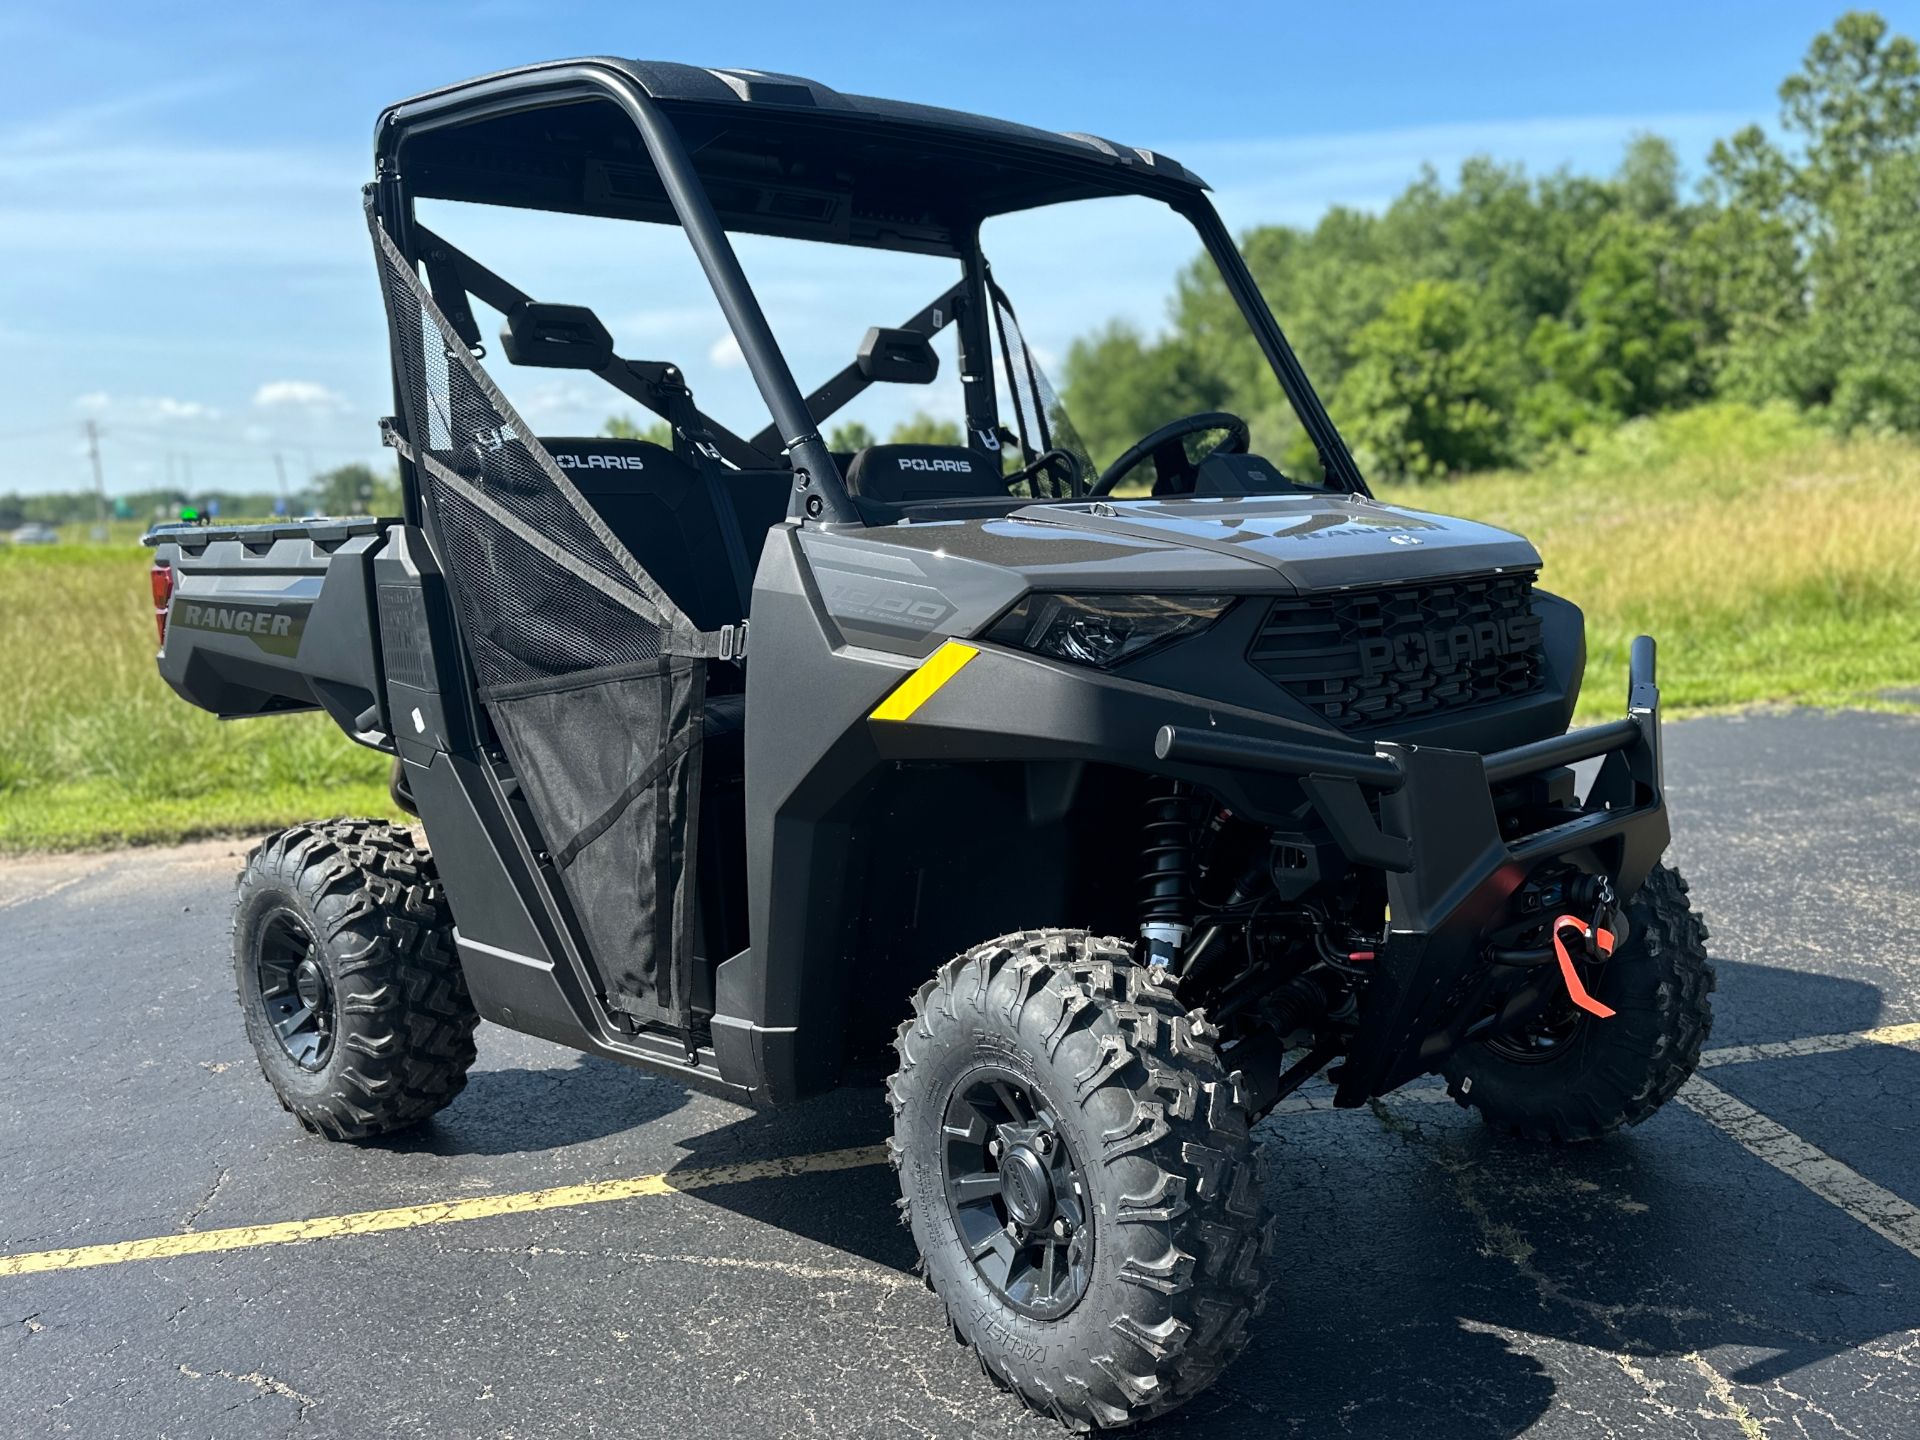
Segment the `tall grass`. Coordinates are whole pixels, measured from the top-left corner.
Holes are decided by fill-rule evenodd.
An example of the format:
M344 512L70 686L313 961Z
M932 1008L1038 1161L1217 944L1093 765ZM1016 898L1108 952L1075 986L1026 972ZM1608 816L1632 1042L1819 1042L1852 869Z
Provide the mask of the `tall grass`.
M160 680L154 661L155 636L147 578L149 553L134 545L0 549L0 850L103 844L267 827L321 814L387 812L383 758L353 744L320 715L224 724L182 701Z
M1381 498L1484 520L1528 535L1543 553L1543 586L1580 604L1588 622L1589 670L1580 713L1583 721L1617 712L1624 702L1624 657L1633 635L1650 632L1660 640L1663 698L1678 709L1716 708L1770 701L1885 707L1887 689L1920 684L1920 446L1894 438L1842 440L1809 428L1786 412L1716 406L1624 426L1586 454L1534 472L1477 474L1443 486L1391 487Z
M1623 706L1626 645L1639 632L1660 637L1663 691L1673 712L1780 700L1825 705L1896 705L1883 691L1920 685L1920 447L1899 440L1836 440L1782 413L1721 406L1634 424L1541 471L1471 476L1446 485L1388 488L1383 499L1483 519L1532 537L1544 556L1543 584L1586 610L1591 658L1580 718L1612 716ZM354 746L321 716L220 723L175 697L156 675L144 552L133 546L0 550L0 850L75 846L263 829L317 815L387 812L382 757Z

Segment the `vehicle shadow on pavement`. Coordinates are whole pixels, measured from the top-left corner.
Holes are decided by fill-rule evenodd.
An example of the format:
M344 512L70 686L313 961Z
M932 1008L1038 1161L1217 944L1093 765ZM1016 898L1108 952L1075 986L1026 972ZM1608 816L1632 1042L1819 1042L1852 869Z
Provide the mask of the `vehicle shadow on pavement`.
M1196 1403L1148 1429L1157 1437L1349 1434L1387 1439L1521 1435L1552 1408L1559 1387L1598 1385L1635 1407L1698 1390L1710 1355L1727 1381L1757 1387L1920 1325L1920 1267L1867 1228L1740 1148L1734 1140L1677 1103L1643 1126L1596 1145L1551 1149L1495 1135L1456 1105L1407 1097L1366 1111L1283 1115L1262 1125L1262 1164L1269 1201L1281 1219L1273 1295L1240 1361ZM697 1190L695 1199L908 1273L916 1254L897 1218L891 1169L880 1166ZM1881 1023L1881 993L1865 982L1721 960L1717 1045L1855 1032ZM891 1128L880 1091L847 1090L685 1138L689 1168L881 1143ZM1799 1066L1798 1087L1844 1100L1845 1065L1920 1066L1920 1056L1878 1048L1714 1067L1702 1075L1731 1089L1766 1065ZM1882 1078L1883 1095L1917 1089ZM1819 1389L1818 1372L1794 1384ZM1900 1116L1880 1120L1897 1137Z
M422 1153L445 1157L498 1156L558 1149L600 1140L655 1122L682 1109L689 1099L687 1088L669 1079L649 1075L616 1062L580 1053L566 1063L543 1069L475 1069L457 1102L426 1125L373 1143L396 1154Z
M882 1162L839 1171L781 1177L777 1184L759 1180L689 1191L692 1198L904 1273L913 1273L918 1258L909 1231L898 1223L898 1191L891 1166ZM787 1107L749 1113L736 1122L680 1140L688 1155L674 1170L697 1170L760 1160L879 1146L893 1133L883 1089L875 1085L848 1086Z
M1806 1405L1839 1404L1860 1377L1826 1371L1822 1362L1889 1342L1880 1364L1891 1373L1920 1318L1920 1265L1870 1229L1770 1166L1681 1104L1603 1143L1559 1149L1497 1136L1453 1103L1402 1100L1357 1113L1283 1116L1263 1127L1265 1191L1282 1222L1274 1291L1244 1354L1216 1388L1150 1431L1154 1436L1335 1434L1388 1438L1520 1435L1550 1410L1558 1389L1609 1399L1628 1423L1719 1410L1715 1386L1763 1387L1793 1375L1792 1386L1738 1393L1766 1425L1785 1424ZM1907 1097L1920 1092L1920 1056L1881 1046L1712 1067L1701 1072L1714 1085L1759 1094L1766 1067L1784 1065L1762 1110L1911 1198L1920 1195L1920 1163L1907 1158ZM1738 1043L1860 1031L1882 1021L1881 992L1865 982L1721 960L1718 1006L1728 1023L1711 1043Z

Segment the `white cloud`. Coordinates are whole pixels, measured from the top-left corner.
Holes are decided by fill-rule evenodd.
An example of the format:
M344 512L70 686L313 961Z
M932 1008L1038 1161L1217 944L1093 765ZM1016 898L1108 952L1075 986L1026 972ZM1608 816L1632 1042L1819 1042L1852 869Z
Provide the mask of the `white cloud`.
M710 348L708 354L709 361L715 368L724 370L744 367L745 363L744 357L737 340L733 334L727 333L716 340Z
M157 397L140 402L154 419L172 421L218 419L220 412L216 409L196 401L182 401L167 397Z
M196 422L209 422L221 419L221 411L216 407L200 402L164 396L149 396L116 398L105 391L94 391L77 396L73 403L75 410L90 416L110 416L121 421L140 424Z
M347 412L352 407L343 395L317 382L302 380L279 380L262 384L254 394L253 405L264 409L302 410L318 414Z
M583 419L602 414L618 399L605 386L564 379L549 379L520 390L511 398L523 418L538 431L545 432L563 421L577 429ZM596 419L589 429L596 429L599 423Z

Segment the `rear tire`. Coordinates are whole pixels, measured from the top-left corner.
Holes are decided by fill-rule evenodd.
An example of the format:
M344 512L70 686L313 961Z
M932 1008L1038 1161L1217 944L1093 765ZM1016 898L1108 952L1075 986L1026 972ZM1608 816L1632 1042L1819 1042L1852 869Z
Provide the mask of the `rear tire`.
M460 1092L475 1056L476 1015L450 942L451 920L431 858L413 847L410 831L376 820L334 820L295 826L272 837L251 853L239 880L234 925L235 977L247 1032L263 1074L283 1105L309 1131L334 1140L365 1140L406 1128L440 1110Z
M1714 973L1705 949L1707 929L1689 907L1687 882L1674 870L1658 864L1627 906L1630 936L1589 982L1594 995L1617 1012L1606 1020L1584 1014L1551 1057L1519 1060L1478 1042L1455 1053L1444 1066L1449 1090L1459 1104L1477 1109L1489 1126L1523 1138L1564 1143L1594 1140L1645 1120L1670 1099L1696 1068L1710 1025Z
M928 1283L944 1303L956 1339L972 1347L990 1379L1075 1430L1126 1425L1162 1414L1200 1392L1245 1345L1247 1324L1263 1307L1273 1226L1263 1209L1237 1079L1224 1070L1204 1015L1186 1013L1160 974L1135 964L1128 944L1064 929L1003 936L959 955L921 988L895 1042L900 1064L887 1087L895 1121L891 1152ZM1010 1105L1038 1115L1043 1130L1022 1158L1004 1137L990 1160L984 1136L1020 1133L987 1121L966 1097L1011 1091ZM1039 1211L1011 1178L1037 1152L1052 1175ZM1037 1258L1057 1245L1062 1281ZM1027 1257L1000 1273L995 1254ZM1072 1242L1047 1239L1064 1219ZM1058 1219L1023 1222L1021 1210Z

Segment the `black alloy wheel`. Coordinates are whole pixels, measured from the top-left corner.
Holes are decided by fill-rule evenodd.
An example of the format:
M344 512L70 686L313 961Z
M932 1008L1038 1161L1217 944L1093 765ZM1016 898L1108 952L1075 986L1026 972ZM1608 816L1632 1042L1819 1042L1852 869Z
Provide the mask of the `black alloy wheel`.
M289 1058L304 1070L314 1073L324 1069L333 1051L336 1019L335 996L319 950L307 925L290 910L282 910L269 917L262 928L255 974L271 1031Z
M1488 1052L1518 1064L1539 1064L1557 1059L1577 1035L1585 1013L1569 1003L1564 1003L1560 1012L1539 1016L1516 1029L1488 1036L1482 1043Z
M1093 1242L1086 1180L1051 1108L1029 1083L1003 1067L989 1064L964 1075L953 1090L945 1111L943 1165L946 1199L955 1225L975 1269L992 1291L1017 1311L1047 1320L1065 1314L1084 1296L1092 1274Z
M416 847L409 831L378 820L341 819L297 825L269 838L249 855L237 887L233 935L233 973L248 1040L280 1104L308 1131L335 1140L365 1141L412 1126L443 1108L460 1092L475 1055L473 1036L478 1020L453 944L451 916L430 853Z

